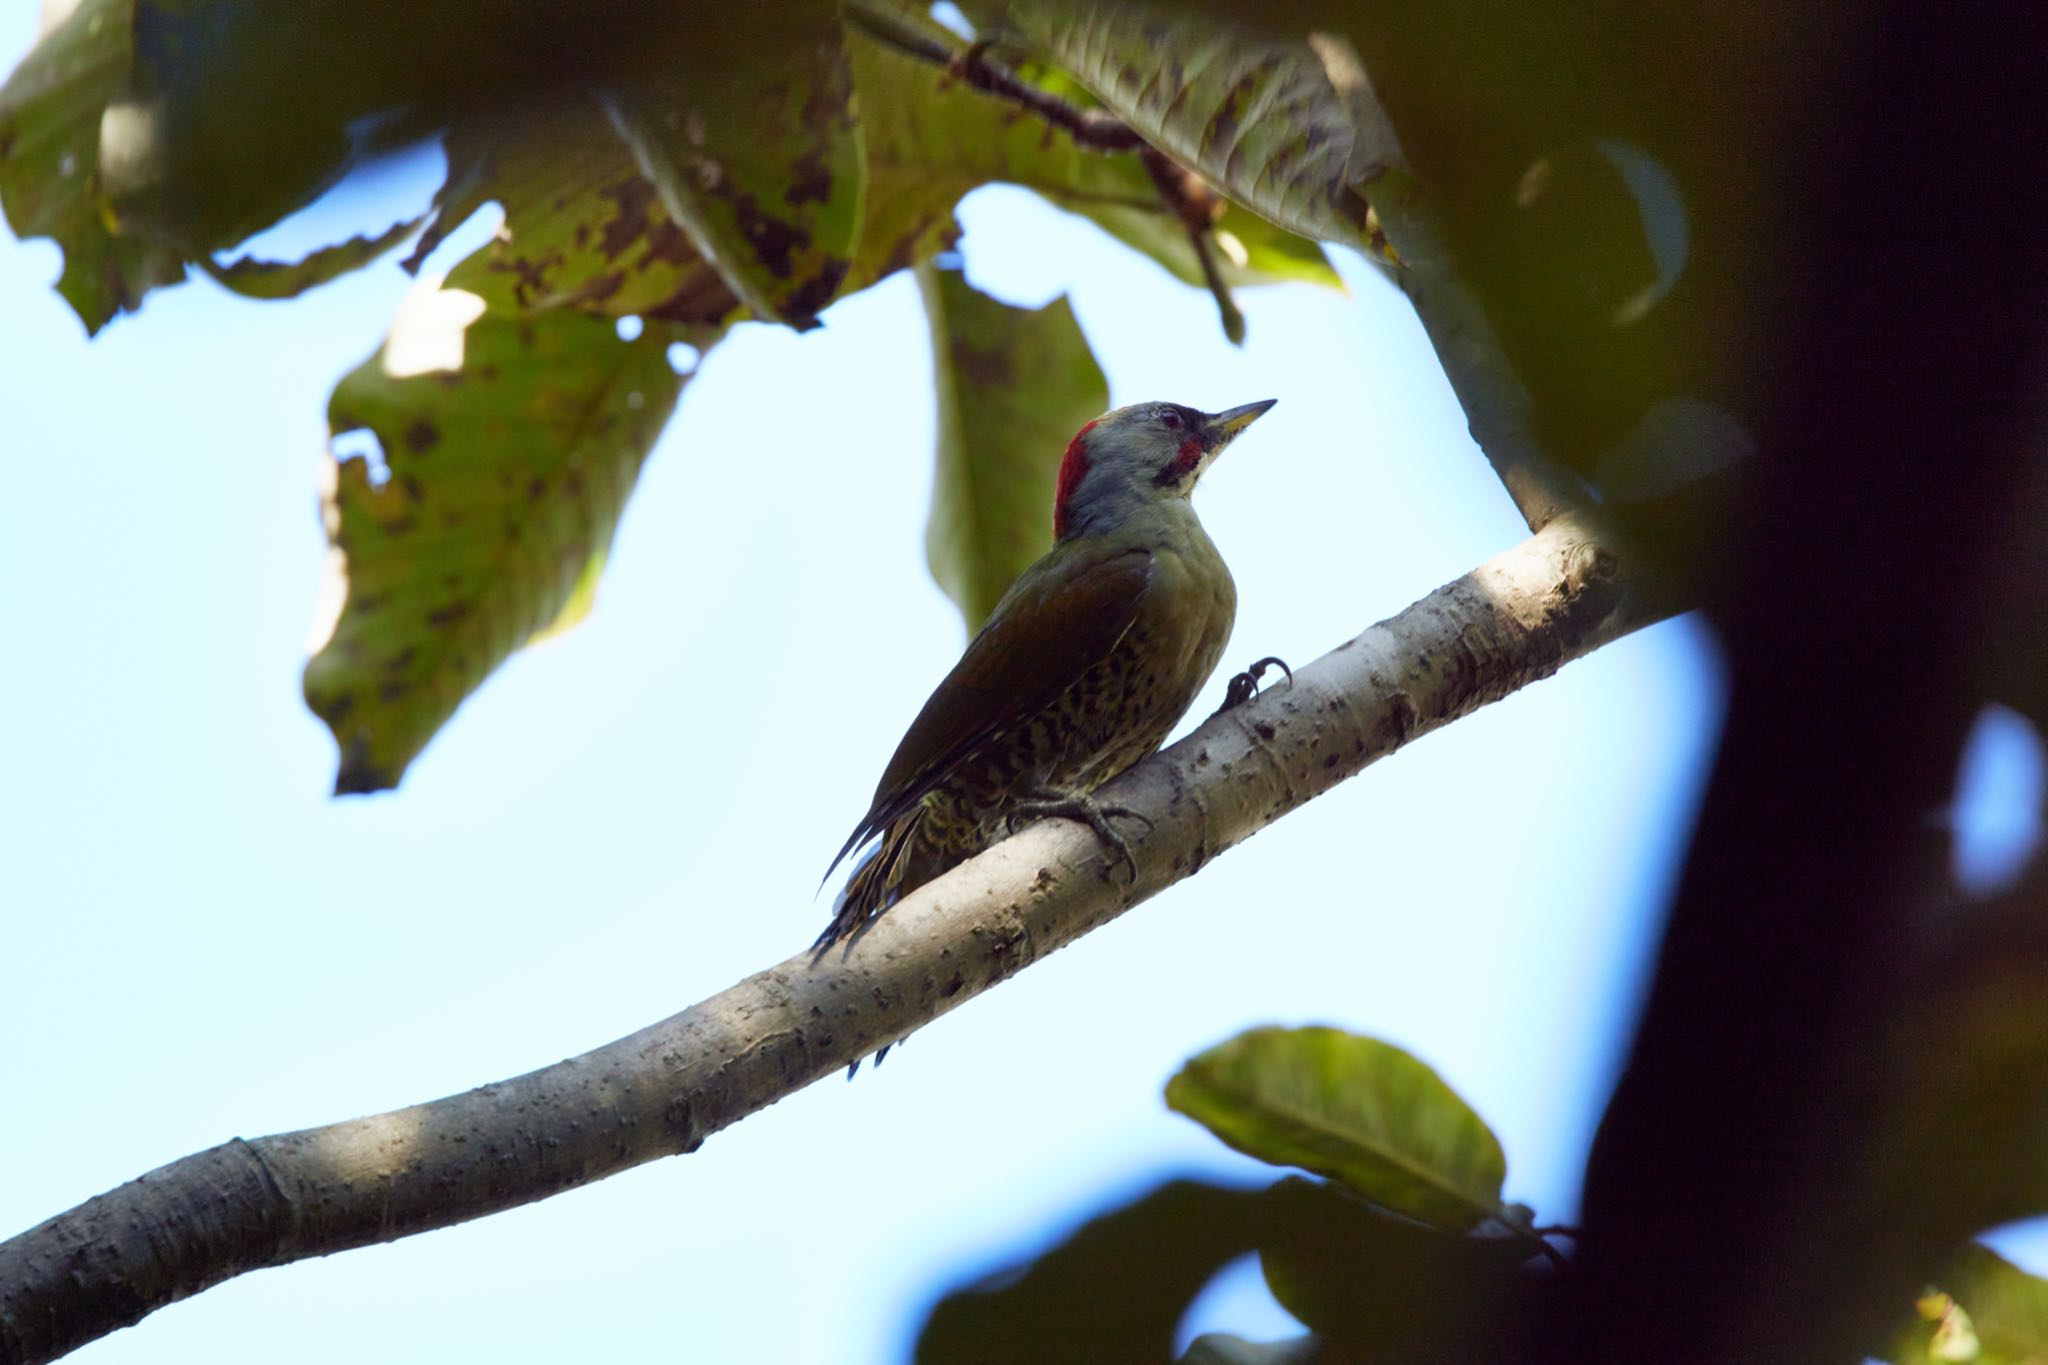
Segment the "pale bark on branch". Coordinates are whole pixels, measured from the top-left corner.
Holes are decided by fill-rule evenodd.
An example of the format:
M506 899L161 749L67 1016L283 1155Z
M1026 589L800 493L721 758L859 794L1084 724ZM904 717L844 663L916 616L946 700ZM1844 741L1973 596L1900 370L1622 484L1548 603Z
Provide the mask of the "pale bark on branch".
M1624 557L1575 514L1356 637L1244 706L1219 715L1104 790L1154 822L1132 845L1138 867L1132 879L1084 827L1059 820L1031 827L908 897L854 944L815 963L802 953L633 1036L520 1077L391 1113L214 1147L167 1165L0 1244L0 1361L45 1361L238 1274L465 1221L590 1182L664 1155L694 1150L711 1134L916 1029L1181 879L1287 812L1419 736L1512 692L1652 618Z

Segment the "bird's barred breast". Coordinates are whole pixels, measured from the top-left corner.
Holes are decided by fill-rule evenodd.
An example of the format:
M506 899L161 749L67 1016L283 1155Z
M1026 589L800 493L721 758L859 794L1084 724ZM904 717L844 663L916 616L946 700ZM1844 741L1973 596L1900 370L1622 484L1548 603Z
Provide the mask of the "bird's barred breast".
M928 806L938 825L973 824L985 842L1001 837L1004 810L1020 789L1033 786L1094 788L1149 755L1163 741L1217 665L1234 621L1235 590L1219 554L1171 545L1157 549L1145 596L1131 628L1113 651L1072 682L1043 710L1000 735L959 767Z

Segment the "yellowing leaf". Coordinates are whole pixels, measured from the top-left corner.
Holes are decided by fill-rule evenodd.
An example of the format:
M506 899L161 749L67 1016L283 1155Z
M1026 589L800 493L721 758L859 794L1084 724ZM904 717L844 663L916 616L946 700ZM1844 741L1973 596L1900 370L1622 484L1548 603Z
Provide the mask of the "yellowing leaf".
M683 39L680 69L643 75L606 93L607 110L670 214L753 314L807 329L840 289L860 227L864 169L846 36L835 0L783 0L775 8L772 42L752 24L732 22L744 9L707 8L700 31Z
M434 291L411 299L383 349L336 387L328 421L337 438L371 431L383 452L383 469L358 456L336 463L324 515L345 593L331 636L308 663L304 681L308 703L333 731L342 752L337 793L389 788L466 696L507 656L582 604L644 459L684 385L665 355L674 334L650 326L635 342L621 341L610 323L565 312L518 320L482 311L480 299L454 291Z

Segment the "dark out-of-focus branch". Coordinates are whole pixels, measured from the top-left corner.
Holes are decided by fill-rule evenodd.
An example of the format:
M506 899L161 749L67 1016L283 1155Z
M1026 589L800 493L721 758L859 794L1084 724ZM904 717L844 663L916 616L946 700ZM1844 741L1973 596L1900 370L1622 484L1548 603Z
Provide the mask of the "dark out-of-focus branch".
M1795 175L1804 220L1772 250L1796 264L1796 290L1760 338L1769 411L1725 577L1709 604L1723 637L1731 695L1729 717L1641 1028L1590 1164L1580 1255L1535 1357L1578 1361L1592 1339L1607 1358L1663 1363L1849 1360L1866 1356L1935 1266L1909 1240L1927 1221L1910 1206L1970 1173L1932 1170L1873 1205L1870 1169L1940 1096L1903 1102L1885 1043L1921 1003L1928 963L1926 818L1950 800L1961 742L1982 698L1983 654L2002 649L1986 532L2018 498L2040 457L2032 415L2048 344L2048 177L2010 133L2036 116L2048 35L2012 15L1900 1L1861 7L1839 78L1804 87L1819 105ZM2040 1158L2034 1146L1966 1110L1944 1117L1971 1130L1985 1175ZM1899 166L1923 167L1937 215L1899 217L1888 180ZM1900 101L1906 87L1950 92L1941 102Z

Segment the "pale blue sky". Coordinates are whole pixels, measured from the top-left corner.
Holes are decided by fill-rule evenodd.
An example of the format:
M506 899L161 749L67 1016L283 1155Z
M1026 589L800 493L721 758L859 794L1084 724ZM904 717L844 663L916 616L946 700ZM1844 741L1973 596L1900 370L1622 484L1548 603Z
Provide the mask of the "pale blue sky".
M201 282L163 293L91 344L54 292L55 249L0 241L0 381L9 485L0 505L0 576L11 637L0 702L9 719L0 858L0 1084L13 1117L0 1128L0 1236L198 1147L399 1106L533 1068L657 1020L808 944L827 911L813 890L902 729L962 645L962 626L922 563L932 427L928 346L915 288L902 276L832 310L812 335L746 325L709 358L642 478L588 624L516 659L468 703L393 796L330 801L333 747L297 689L323 551L315 503L327 389L375 346L408 279L386 262L289 306L240 302ZM843 1363L897 1360L928 1301L951 1281L1044 1243L1104 1201L1174 1172L1266 1178L1160 1103L1161 1085L1186 1055L1260 1022L1331 1022L1400 1042L1434 1065L1491 1121L1510 1155L1509 1195L1567 1219L1709 750L1719 702L1706 632L1685 620L1639 634L1373 768L1144 907L917 1035L877 1073L814 1087L679 1158L466 1227L238 1279L80 1352L83 1363L652 1358ZM1273 652L1301 664L1522 537L1402 299L1353 260L1351 298L1296 286L1244 294L1250 345L1228 347L1206 297L1021 191L988 190L964 208L970 275L1016 303L1070 293L1120 403L1160 397L1211 408L1273 396L1281 405L1210 474L1196 504L1239 580L1232 663ZM394 168L279 238L382 225L432 189L434 157ZM1279 1336L1287 1322L1246 1274L1203 1301L1205 1324ZM33 14L0 18L0 65L27 46Z

